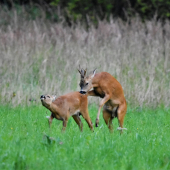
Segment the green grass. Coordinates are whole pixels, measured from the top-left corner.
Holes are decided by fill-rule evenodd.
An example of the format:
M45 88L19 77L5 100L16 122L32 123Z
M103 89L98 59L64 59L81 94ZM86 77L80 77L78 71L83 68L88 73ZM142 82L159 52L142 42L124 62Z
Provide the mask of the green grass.
M83 119L84 130L81 134L78 127L72 118L70 119L65 133L61 133L62 122L57 120L53 120L51 131L48 127L47 119L45 118L46 114L50 115L50 112L46 108L32 104L32 106L11 108L7 106L0 106L0 169L22 169L30 170L34 169L39 170L54 169L61 170L76 170L93 169L97 170L101 169L110 170L116 169L121 170L145 170L170 169L170 113L170 109L165 108L147 109L148 108L143 109L139 108L133 109L128 108L124 124L127 129L121 136L116 129L118 126L117 118L113 121L115 130L113 134L110 134L107 127L104 122L101 113L100 120L100 125L98 128L94 128L94 132L90 131L85 121ZM97 111L97 107L90 105L89 110L92 121L95 122ZM52 136L54 140L47 138Z

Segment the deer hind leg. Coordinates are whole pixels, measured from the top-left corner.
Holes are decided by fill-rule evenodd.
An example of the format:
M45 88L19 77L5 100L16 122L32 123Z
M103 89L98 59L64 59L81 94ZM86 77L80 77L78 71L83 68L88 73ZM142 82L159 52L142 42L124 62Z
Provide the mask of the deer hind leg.
M96 127L100 126L99 125L99 118L101 109L106 102L110 99L110 96L109 95L105 95L105 97L101 100L98 111L96 121Z
M75 121L78 125L81 131L83 131L83 125L79 116L79 114L75 115L72 116Z
M105 121L105 122L108 127L111 133L112 131L113 133L113 126L112 121L114 117L112 117L112 112L106 109L103 109L103 117Z
M121 134L123 131L123 126L124 118L127 110L127 106L125 101L123 104L119 105L118 109L117 110L117 115L120 129Z
M84 110L80 112L83 117L86 121L89 126L89 127L91 130L92 131L93 131L93 127L92 122L91 120L87 109Z

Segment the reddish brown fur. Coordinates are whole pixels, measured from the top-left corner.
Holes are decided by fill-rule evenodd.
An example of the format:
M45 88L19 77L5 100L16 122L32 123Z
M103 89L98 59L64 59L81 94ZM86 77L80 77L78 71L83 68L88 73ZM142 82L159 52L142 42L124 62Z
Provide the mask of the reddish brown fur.
M41 97L41 101L43 106L44 106L52 112L50 117L49 118L49 125L50 127L53 119L54 118L64 121L63 122L63 126L62 130L64 131L67 125L68 120L71 115L75 121L78 125L82 132L83 128L83 125L79 116L79 114L81 114L88 124L91 130L93 130L93 128L91 120L88 113L88 102L87 95L83 95L78 92L72 92L65 95L59 97L53 101L53 97L48 95L44 96L43 94Z
M88 93L89 96L97 96L102 98L101 102L100 103L98 112L96 120L96 126L98 126L99 122L99 117L101 108L103 107L103 117L110 130L112 131L113 127L112 126L112 121L114 117L118 117L119 125L122 129L123 127L123 123L127 108L126 100L124 96L123 90L121 84L110 74L106 72L102 72L97 74L95 74L95 69L93 73L94 74L88 75L90 76L85 77L86 71L79 70L81 77L80 85L81 89L80 93ZM94 88L93 89L93 90L90 89Z

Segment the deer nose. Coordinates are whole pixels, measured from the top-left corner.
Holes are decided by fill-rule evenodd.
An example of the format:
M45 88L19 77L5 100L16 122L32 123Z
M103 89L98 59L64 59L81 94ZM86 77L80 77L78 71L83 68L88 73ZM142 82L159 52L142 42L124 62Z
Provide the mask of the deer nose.
M86 92L81 90L80 93L82 94L86 94Z
M40 99L45 98L45 96L43 95L41 95Z

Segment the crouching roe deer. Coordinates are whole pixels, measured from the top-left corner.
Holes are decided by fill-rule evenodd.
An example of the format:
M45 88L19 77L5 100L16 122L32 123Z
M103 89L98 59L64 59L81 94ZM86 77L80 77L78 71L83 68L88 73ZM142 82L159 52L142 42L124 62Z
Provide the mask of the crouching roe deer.
M93 131L93 128L91 120L89 116L88 109L88 102L87 95L83 95L78 92L72 92L65 95L63 95L57 98L55 96L47 95L41 95L40 100L41 98L42 105L51 111L51 115L52 116L48 117L49 125L50 128L53 118L64 121L63 122L63 126L62 131L65 131L69 117L72 116L75 121L78 125L81 131L83 130L83 125L79 116L79 114L81 114L88 124L91 130Z
M123 123L124 119L127 109L126 99L125 99L122 87L120 83L110 74L106 72L103 72L95 74L97 70L95 70L88 76L86 76L86 70L82 69L78 69L79 72L81 76L80 84L79 84L81 89L80 92L82 94L88 94L88 96L97 96L102 98L101 102L100 102L96 120L96 127L98 127L99 121L99 117L102 106L103 108L103 117L111 132L112 130L113 132L112 122L113 118L118 117L119 127L118 129L122 131L123 127ZM90 89L94 88L93 89L93 90Z

